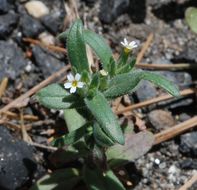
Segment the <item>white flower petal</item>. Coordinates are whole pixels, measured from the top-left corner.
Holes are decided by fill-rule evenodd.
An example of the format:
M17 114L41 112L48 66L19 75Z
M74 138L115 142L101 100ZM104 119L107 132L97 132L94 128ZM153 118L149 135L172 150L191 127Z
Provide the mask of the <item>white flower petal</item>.
M75 76L75 80L78 81L81 79L81 76L78 72Z
M128 42L126 38L124 38L124 44L127 45L128 45Z
M67 82L64 84L64 88L68 89L72 87L72 83L71 82Z
M78 82L77 85L78 88L83 88L84 84L83 82Z
M70 90L70 93L75 93L76 91L76 87L72 86Z
M67 76L68 81L72 82L73 80L74 82L74 77L70 72Z
M121 42L121 45L125 46L124 42Z

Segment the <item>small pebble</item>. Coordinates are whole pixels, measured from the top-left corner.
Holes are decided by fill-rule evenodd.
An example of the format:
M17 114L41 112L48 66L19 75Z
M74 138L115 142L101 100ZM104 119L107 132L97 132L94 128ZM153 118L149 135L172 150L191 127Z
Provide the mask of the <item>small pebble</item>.
M173 174L175 174L177 171L177 167L174 165L170 166L170 168L168 169L168 173Z
M154 161L155 164L159 165L161 161L160 161L157 157Z
M49 14L49 10L46 5L43 2L35 0L33 1L27 2L25 5L25 7L28 13L34 17L37 18L39 18L48 14Z

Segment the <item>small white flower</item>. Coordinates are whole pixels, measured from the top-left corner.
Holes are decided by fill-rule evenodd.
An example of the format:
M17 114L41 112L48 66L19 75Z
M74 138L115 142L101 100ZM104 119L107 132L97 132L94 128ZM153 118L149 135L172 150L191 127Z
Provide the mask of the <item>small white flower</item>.
M81 76L78 72L74 77L71 73L67 75L68 82L65 83L64 86L66 89L70 89L70 93L75 93L77 88L82 88L84 85L84 83L80 81L81 77Z
M125 40L120 43L124 46L124 47L127 53L128 52L129 52L133 50L133 49L138 47L138 43L136 41L132 41L129 43L126 38L123 39Z

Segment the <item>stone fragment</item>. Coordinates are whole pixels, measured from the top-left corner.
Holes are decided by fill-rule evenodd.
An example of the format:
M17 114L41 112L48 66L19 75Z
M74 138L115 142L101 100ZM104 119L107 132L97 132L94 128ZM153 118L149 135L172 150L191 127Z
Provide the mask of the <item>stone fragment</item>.
M44 31L44 27L42 25L37 19L35 19L32 17L28 15L22 15L20 24L22 31L23 35L27 37L33 37L33 38L40 34L40 33Z
M21 141L14 138L13 137L9 132L7 128L3 126L0 126L0 145L1 143L0 150L0 189L5 190L14 190L18 188L19 188L33 176L37 168L37 164L35 162L33 158L33 148L25 143L24 141Z
M155 130L160 131L165 129L168 128L173 127L171 126L175 125L175 121L170 112L162 110L155 110L151 111L148 115L148 119L151 125L153 126Z
M18 16L17 14L13 12L10 12L4 15L0 15L0 39L4 39L8 38L8 37L14 29L17 24L18 20Z
M25 4L25 7L28 13L32 16L36 18L39 18L48 14L49 14L49 10L47 6L41 1L35 0L31 1L30 1Z
M2 41L0 41L0 80L5 77L7 77L13 80L14 80L24 71L26 64L27 66L27 62L24 58L23 53L19 47L14 43Z
M193 156L196 157L197 155L197 131L193 131L195 132L191 132L181 135L180 139L180 143L179 150L181 153L189 156Z
M129 0L103 0L101 1L100 12L99 17L102 22L108 24L112 23L117 17L124 13L128 9L129 5Z
M50 54L46 51L40 47L36 46L34 46L32 50L33 56L36 64L43 74L45 78L49 76L60 69L64 66L64 62L61 61L57 59L52 55Z

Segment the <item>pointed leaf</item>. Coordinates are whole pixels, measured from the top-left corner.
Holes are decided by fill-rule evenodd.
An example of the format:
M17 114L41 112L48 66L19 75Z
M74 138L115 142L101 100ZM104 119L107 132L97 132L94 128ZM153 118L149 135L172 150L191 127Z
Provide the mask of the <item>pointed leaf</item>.
M30 190L65 190L70 190L79 182L81 178L77 169L71 168L67 168L65 169L57 170L51 174L48 174L44 176L39 180L36 183L36 184L31 187Z
M130 161L133 161L146 153L152 146L154 142L154 136L151 132L145 131L144 132L140 132L136 134L134 133L130 133L125 135L125 145L115 145L109 148L106 153L110 166L118 166L126 163Z
M112 52L110 48L107 44L104 38L101 36L93 32L88 30L84 30L83 35L84 33L84 39L87 44L94 50L96 54L100 59L102 64L103 64L103 68L107 71L107 66L109 63L112 56Z
M85 167L84 170L84 179L86 183L86 184L90 190L126 190L119 180L114 174L113 171L109 170L104 175L103 172L95 168L93 169L91 169L87 167Z
M111 146L115 144L112 139L109 139L111 138L107 136L107 135L102 129L99 125L98 123L94 123L93 129L93 133L95 140L100 146L107 147Z
M39 91L36 95L36 97L41 104L49 108L54 109L64 109L68 108L73 104L66 100L66 99L70 94L64 89L63 85L57 84L51 84L44 88Z
M64 112L64 118L69 132L73 131L81 127L86 123L86 119L75 109L65 109Z
M72 25L68 35L67 43L68 55L72 66L73 66L78 70L76 71L80 73L84 70L85 70L89 71L89 67L87 58L86 49L84 41L83 32L83 26L81 20L79 20L79 19L75 21L73 25Z
M116 117L112 111L107 101L103 95L99 92L91 99L86 98L85 101L86 105L102 128L105 133L115 142L117 142L121 144L124 144L124 137L121 129L116 118Z
M85 132L85 126L83 126L79 128L70 132L69 133L62 136L58 138L53 141L52 140L52 145L54 146L58 146L59 148L59 145L64 146L66 145L70 145L78 141L78 140L84 136Z
M179 95L179 91L176 85L162 76L151 72L139 70L135 70L128 73L118 75L111 79L111 80L109 83L109 87L104 93L105 97L109 98L113 98L126 94L130 92L138 85L141 80L147 80L162 88L172 95L174 96L178 96Z

